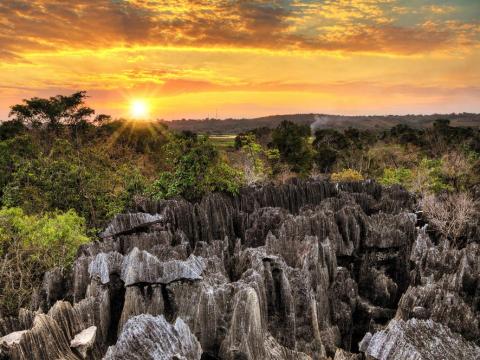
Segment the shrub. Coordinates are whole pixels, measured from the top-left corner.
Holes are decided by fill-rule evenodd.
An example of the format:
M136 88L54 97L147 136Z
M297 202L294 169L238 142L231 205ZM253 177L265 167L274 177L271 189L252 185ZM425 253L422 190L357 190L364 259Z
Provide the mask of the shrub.
M396 184L406 186L410 183L412 176L412 170L405 168L401 167L399 168L385 168L382 175L378 180L382 185L386 186L390 186Z
M420 161L419 157L420 151L418 147L410 145L406 146L392 143L387 143L380 142L369 148L367 155L369 165L368 170L371 175L378 177L382 177L384 168L407 168L411 169L417 165Z
M336 173L331 174L331 181L338 182L354 182L363 181L364 179L361 173L356 170L355 170L348 168Z
M442 191L449 191L453 188L447 183L446 183L442 175L442 161L439 159L433 159L423 158L417 167L412 170L412 179L409 190L419 193L438 193Z
M478 201L473 200L472 197L465 193L450 194L440 197L430 194L425 195L420 202L421 207L426 217L435 229L458 245L458 241L464 233L469 223L478 217Z
M468 183L469 183L471 170L473 161L475 154L471 154L470 158L463 152L456 150L447 153L442 156L441 167L441 172L443 177L458 191L465 190Z
M90 240L86 235L85 220L72 210L62 213L58 212L42 215L26 215L21 208L2 208L0 214L0 313L7 314L13 314L22 306L26 305L34 289L40 285L44 272L57 266L62 271L68 270L71 266L78 248L82 244L86 243Z

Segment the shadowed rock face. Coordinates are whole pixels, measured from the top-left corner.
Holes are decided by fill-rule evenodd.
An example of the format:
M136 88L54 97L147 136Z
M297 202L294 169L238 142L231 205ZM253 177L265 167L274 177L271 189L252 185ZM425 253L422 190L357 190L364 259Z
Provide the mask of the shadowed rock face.
M439 340L447 350L440 354L446 359L458 359L461 352L474 359L479 350L480 267L478 239L472 239L464 249L453 249L446 241L435 243L424 229L418 228L414 212L415 199L400 188L383 189L373 182L334 184L326 182L295 181L290 184L243 189L236 198L213 193L194 205L184 200L146 201L131 213L117 216L102 234L103 239L80 248L70 279L54 269L46 274L43 288L33 302L35 312L22 310L18 318L0 320L0 347L0 358L25 359L228 359L363 359L433 359ZM58 299L73 299L73 305L67 302Z

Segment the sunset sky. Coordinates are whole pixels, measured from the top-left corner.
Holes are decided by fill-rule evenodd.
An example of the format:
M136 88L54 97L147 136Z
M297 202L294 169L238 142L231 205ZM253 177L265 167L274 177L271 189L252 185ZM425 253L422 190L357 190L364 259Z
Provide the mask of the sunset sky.
M165 119L219 117L249 117L287 113L386 114L480 112L480 0L423 1L419 0L229 1L81 0L77 1L49 0L0 0L0 120L7 118L10 106L32 96L45 97L87 89L90 105L99 112L128 117L133 103L143 102L149 105L149 117Z

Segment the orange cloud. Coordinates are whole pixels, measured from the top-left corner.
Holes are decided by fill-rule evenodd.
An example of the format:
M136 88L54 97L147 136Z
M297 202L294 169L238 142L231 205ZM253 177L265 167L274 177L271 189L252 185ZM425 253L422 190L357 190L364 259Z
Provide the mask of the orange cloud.
M350 113L383 111L392 112L449 109L446 104L461 110L479 108L473 99L478 96L480 49L480 24L473 14L480 11L480 6L431 1L428 7L419 0L278 0L274 1L254 0L237 1L223 0L80 0L73 2L54 0L12 0L0 2L0 117L6 116L9 106L29 96L48 96L79 90L88 90L93 104L100 111L121 116L130 97L148 97L155 105L155 116L168 118L207 113L219 107L224 116L233 116L243 110L243 117L285 111L300 112L309 111Z
M207 2L197 1L84 0L72 2L52 0L13 0L0 3L1 24L0 39L1 57L6 61L17 61L26 52L87 48L94 49L115 46L155 45L172 46L215 47L221 46L275 49L295 49L381 52L388 51L399 53L418 53L455 47L461 45L454 40L461 35L456 28L448 27L441 30L424 27L421 17L415 24L401 25L401 9L409 9L399 0L343 0L316 2L294 0L286 1L239 1L215 0ZM447 14L456 9L452 6L431 5L425 8L434 14ZM470 43L478 45L479 40L478 33L473 32L468 35Z

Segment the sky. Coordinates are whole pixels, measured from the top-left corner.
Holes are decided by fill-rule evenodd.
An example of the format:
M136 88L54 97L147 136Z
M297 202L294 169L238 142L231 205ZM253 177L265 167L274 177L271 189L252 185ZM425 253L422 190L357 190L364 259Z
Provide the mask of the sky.
M480 0L325 0L241 1L219 0L206 1L164 0L0 0L0 120L8 117L9 107L31 97L46 97L86 90L89 96L88 104L99 112L118 117L132 117L132 104L144 103L148 108L148 117L167 119L215 117L222 118L238 118L291 113L321 113L353 115L471 112L480 112Z

